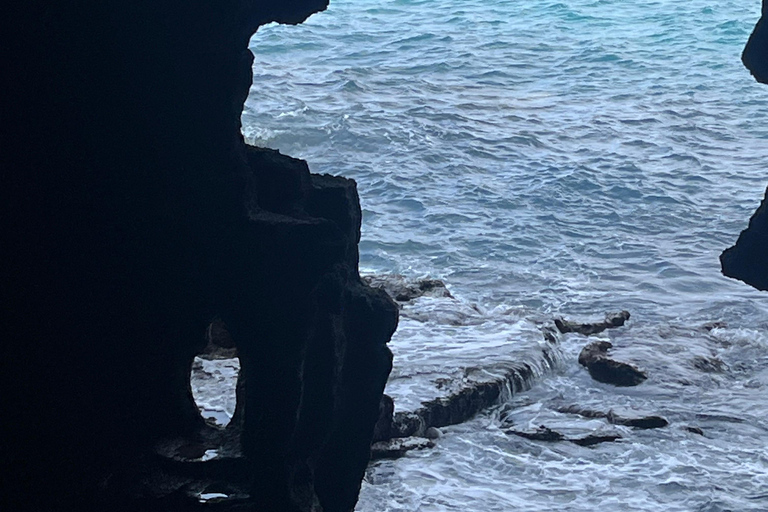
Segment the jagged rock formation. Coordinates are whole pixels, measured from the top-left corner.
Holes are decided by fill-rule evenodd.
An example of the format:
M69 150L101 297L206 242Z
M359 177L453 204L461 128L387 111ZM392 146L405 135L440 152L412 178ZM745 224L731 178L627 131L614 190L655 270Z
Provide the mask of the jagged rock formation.
M735 245L722 253L720 257L723 274L745 282L760 290L768 291L768 190L766 196L757 210L750 220L748 228L741 233ZM749 39L742 55L742 61L752 74L759 82L768 84L768 0L763 0L762 15Z
M214 2L84 0L79 2L32 1L15 3L3 19L0 35L5 54L0 136L0 295L3 350L0 404L5 415L0 440L0 510L126 510L151 510L162 501L166 510L183 510L198 503L187 498L191 475L236 481L242 490L241 503L258 510L352 511L370 452L369 447L391 361L386 343L397 325L397 308L385 294L367 287L357 275L357 246L361 216L353 181L310 174L305 163L267 150L246 147L240 134L240 115L253 78L247 42L257 27L269 22L297 23L326 6L327 0L233 0ZM225 323L243 363L237 410L226 436L203 423L192 399L188 380L193 357L206 347L206 327L216 317ZM179 438L179 446L203 446L218 436L238 443L243 455L231 464L185 466L155 449Z
M724 251L720 257L723 274L729 277L738 279L760 290L768 291L768 191L760 206L753 215L746 230L742 231L735 245Z

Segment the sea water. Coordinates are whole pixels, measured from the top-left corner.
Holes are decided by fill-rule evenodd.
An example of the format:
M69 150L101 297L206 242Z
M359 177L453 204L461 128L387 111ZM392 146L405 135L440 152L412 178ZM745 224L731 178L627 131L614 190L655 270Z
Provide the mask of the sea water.
M757 85L740 63L740 52L761 10L758 0L561 0L332 0L330 8L299 26L265 26L253 37L254 85L242 116L245 139L307 160L313 172L348 176L358 182L364 218L360 253L363 272L444 279L456 299L422 298L404 307L400 327L391 344L396 359L391 385L398 409L413 407L419 382L508 357L541 341L540 328L555 318L601 319L604 312L627 308L633 315L627 326L598 335L613 342L616 358L641 366L650 378L638 387L624 389L594 382L575 360L588 339L574 333L562 337L558 368L541 374L532 387L466 423L446 428L434 449L371 465L361 492L358 512L431 511L767 511L768 499L768 295L720 275L718 254L733 243L763 196L768 179L768 87ZM508 428L529 429L542 425L565 432L614 432L621 440L591 447L528 440L508 433ZM671 424L663 429L637 430L558 411L572 405L594 410L663 415Z

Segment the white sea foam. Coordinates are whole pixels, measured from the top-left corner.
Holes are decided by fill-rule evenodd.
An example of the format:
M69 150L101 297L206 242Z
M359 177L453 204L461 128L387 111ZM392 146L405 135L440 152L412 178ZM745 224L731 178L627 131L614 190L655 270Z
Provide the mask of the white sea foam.
M212 360L196 357L194 361L191 376L191 386L193 397L203 417L213 419L218 425L223 426L227 425L233 416L236 405L236 387L240 364L239 359L235 358L229 359L216 359Z

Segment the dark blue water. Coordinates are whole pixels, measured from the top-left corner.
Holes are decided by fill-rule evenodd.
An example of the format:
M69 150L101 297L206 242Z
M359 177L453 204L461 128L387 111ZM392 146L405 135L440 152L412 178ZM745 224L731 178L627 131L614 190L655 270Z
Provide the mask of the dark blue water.
M623 431L624 442L592 448L537 443L505 435L496 411L447 431L436 450L374 467L361 497L360 511L621 510L768 510L768 473L765 387L768 383L768 296L719 275L718 254L734 241L761 199L768 181L768 88L756 85L738 59L761 8L758 1L646 0L630 3L606 0L548 2L481 0L333 0L330 8L299 27L266 26L253 38L254 86L242 117L247 140L307 159L314 172L346 175L358 181L364 214L361 266L367 271L444 278L459 301L422 300L408 307L392 345L396 355L393 390L428 366L433 374L492 357L512 357L499 347L538 343L538 323L557 314L581 318L600 317L606 310L627 309L634 315L629 327L609 334L619 354L649 370L649 382L630 390L595 384L574 360L585 339L564 337L562 367L516 400L516 423L576 423L554 410L560 405L576 403L604 409L622 407L664 414L672 423L668 429L647 432ZM724 363L722 372L706 373L692 365L696 357L715 357ZM713 320L728 324L709 333L700 326ZM703 438L682 429L695 424L706 432Z

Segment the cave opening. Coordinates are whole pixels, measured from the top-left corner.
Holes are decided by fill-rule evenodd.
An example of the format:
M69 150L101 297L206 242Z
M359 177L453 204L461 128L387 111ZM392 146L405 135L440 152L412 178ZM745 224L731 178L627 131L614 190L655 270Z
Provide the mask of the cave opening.
M206 332L207 344L203 351L195 357L190 372L190 384L194 400L202 417L209 423L222 428L228 426L235 412L237 404L237 395L236 390L241 366L236 346L224 323L217 318L209 324Z

